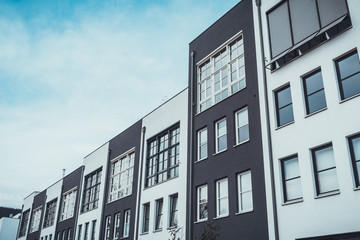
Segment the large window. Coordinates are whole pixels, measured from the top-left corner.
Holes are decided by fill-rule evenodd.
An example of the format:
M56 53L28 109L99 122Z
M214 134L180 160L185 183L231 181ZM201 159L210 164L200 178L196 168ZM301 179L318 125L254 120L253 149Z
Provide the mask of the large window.
M283 190L284 202L287 202L302 199L301 180L299 167L298 158L297 156L292 156L288 158L286 158L281 160L282 184Z
M26 235L27 227L29 220L30 213L30 209L25 211L24 211L22 215L21 223L19 233L19 237L22 237Z
M118 239L120 234L120 213L116 213L115 215L114 224L114 228L113 239Z
M153 138L148 141L148 155L146 163L146 174L145 187L149 187L167 180L178 176L179 172L179 157L180 135L180 128L178 124Z
M283 125L291 122L294 121L293 110L291 94L290 89L290 85L288 85L276 91L275 94L276 113L277 117L277 126L279 127Z
M176 194L171 196L170 197L170 206L169 227L171 227L176 226L178 223L178 195Z
M159 199L155 201L156 206L154 207L156 207L155 212L156 210L155 215L155 230L160 230L162 229L163 213L163 199Z
M360 66L359 57L357 51L355 51L337 60L336 61L337 77L338 77L341 99L343 100L358 94L360 94Z
M353 166L355 181L355 185L358 189L360 186L360 135L357 135L350 138L349 137L349 142L351 158Z
M325 93L323 85L323 81L322 77L321 70L317 71L304 77L303 78L303 82L305 98L306 108L306 114L310 114L319 110L326 108L326 104Z
M63 194L60 217L60 221L65 220L74 216L74 212L75 208L76 200L77 189L75 188Z
M204 185L197 188L197 221L200 221L207 220L208 216L208 198L207 185Z
M111 229L110 231L111 225L111 216L107 216L105 220L105 229L104 240L110 240L110 235Z
M134 168L134 162L135 152L130 153L126 154L116 158L116 159L112 160L111 164L111 168L110 185L108 201L110 202L131 195L132 191L133 176Z
M242 34L229 43L224 44L220 51L201 62L198 67L198 112L201 112L213 105L219 102L242 89L246 87L243 39Z
M150 203L147 203L143 204L143 214L142 229L142 233L147 233L149 232L149 228L150 212Z
M248 108L246 107L235 113L236 131L236 144L240 144L248 140L249 140L249 127L248 112Z
M227 149L227 132L226 119L223 119L215 123L216 141L216 153L223 151Z
M252 172L248 171L247 172L241 173L237 175L238 187L238 211L239 213L246 212L253 210L252 188L252 186L251 173Z
M36 208L38 209L33 210L30 223L29 233L32 233L38 231L39 229L41 218L42 211L42 207Z
M334 156L333 152L333 148L331 144L324 146L312 150L312 154L315 174L315 178L316 188L317 195L324 194L336 191L339 189L338 186L337 174Z
M216 213L217 217L227 216L229 213L229 208L228 189L228 179L226 178L216 182Z
M208 145L207 143L208 139L207 128L205 128L198 131L198 160L202 160L206 158L207 158L208 154Z
M82 208L81 207L82 212L86 212L96 208L98 207L99 196L101 179L102 170L100 169L90 174L85 177L85 183L83 195Z
M130 210L126 210L124 213L124 220L123 235L124 238L129 236L130 224Z
M54 224L56 209L57 203L57 199L55 199L47 203L46 208L44 222L43 227L45 228L53 225Z

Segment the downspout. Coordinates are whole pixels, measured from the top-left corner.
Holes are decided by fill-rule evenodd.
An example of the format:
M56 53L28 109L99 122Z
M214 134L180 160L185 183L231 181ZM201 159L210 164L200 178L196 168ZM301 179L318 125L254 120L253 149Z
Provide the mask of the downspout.
M190 109L189 138L189 163L188 161L189 167L189 179L188 188L189 186L188 195L188 202L190 203L188 215L188 240L192 240L192 215L193 211L192 196L193 191L192 187L193 183L193 128L194 116L193 118L194 112L194 79L194 65L195 51L191 51L190 64L190 88L189 86L190 92Z
M270 118L269 109L269 105L267 89L267 81L266 72L264 46L264 42L262 29L263 29L262 25L261 10L261 0L255 0L257 8L257 12L259 25L260 43L261 51L261 58L263 73L264 96L265 100L266 115L266 119L268 139L267 144L268 142L268 151L270 163L271 188L272 198L273 211L274 211L273 215L275 240L279 240L279 232L278 221L276 201L275 182L273 162L272 140L271 133Z

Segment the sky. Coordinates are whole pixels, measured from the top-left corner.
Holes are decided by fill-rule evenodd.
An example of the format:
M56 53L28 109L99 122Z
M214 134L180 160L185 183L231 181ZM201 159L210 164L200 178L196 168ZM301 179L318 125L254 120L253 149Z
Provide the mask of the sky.
M67 174L81 166L85 156L130 126L165 101L187 87L188 65L188 44L235 5L240 0L160 0L154 1L132 0L0 0L0 206L21 208L24 198L34 191L42 191L62 178L62 169L66 169Z

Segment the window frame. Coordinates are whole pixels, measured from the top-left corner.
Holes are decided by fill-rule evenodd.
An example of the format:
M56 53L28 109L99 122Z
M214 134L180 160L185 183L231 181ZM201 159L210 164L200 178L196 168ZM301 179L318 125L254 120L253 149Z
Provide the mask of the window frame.
M119 212L117 213L115 213L114 218L114 224L113 235L113 239L119 239L120 237L121 220L121 213Z
M23 211L21 218L21 222L19 230L18 238L19 236L19 238L24 236L26 235L29 222L30 218L30 213L31 209L26 209L28 210Z
M81 212L84 213L98 208L99 201L100 197L100 191L102 172L102 167L86 175L84 179L84 184L83 195L82 199Z
M203 184L205 185L198 186L197 189L197 222L205 221L208 220L208 188L207 184ZM200 218L202 214L201 213L201 205L205 205L206 213L207 211L206 217L202 218ZM204 199L200 199L201 195L201 190L203 189L207 189L205 190L206 194L206 198Z
M112 217L113 216L109 215L105 217L105 221L104 234L104 240L110 240L111 238L111 223Z
M226 117L223 118L215 122L215 154L220 153L226 151L228 146L227 131L227 121ZM221 137L225 137L226 143L226 145L224 149L220 150L218 144L219 144L219 140ZM223 122L225 122L225 133L223 135L219 135L219 124Z
M60 217L60 221L63 221L68 219L74 217L75 208L76 204L77 194L77 187L75 187L64 193L63 193L62 197L61 208Z
M248 106L246 106L235 112L235 129L236 145L239 145L244 143L250 141L250 128L249 123L250 123L249 119L249 115ZM247 126L248 130L247 132L248 134L248 138L240 142L239 129L245 126ZM240 112L241 113L246 111L247 116L246 121L247 123L240 126L239 119L238 115L239 116Z
M29 229L29 234L32 233L33 233L39 230L41 226L42 209L42 205L34 209L33 210L31 216L30 224Z
M163 226L163 209L164 205L163 198L162 198L155 200L155 221L154 230L157 231L161 231Z
M174 227L178 224L178 195L177 193L170 196L169 197L169 219L168 224L169 228Z
M222 178L224 179L217 180L216 183L216 218L219 218L229 216L229 193L228 178ZM221 214L220 209L221 211L221 205L220 201L224 199L226 199L227 211L226 213ZM225 185L226 195L224 196L220 196L221 191L220 184L223 182L227 183Z
M146 234L149 233L150 225L150 202L148 202L143 204L143 209L142 226L142 231L141 229L142 234Z
M322 75L322 71L321 68L318 68L306 74L301 77L303 90L303 94L305 102L305 107L306 115L308 116L323 110L327 108L327 104L325 90L324 83ZM321 78L322 88L318 89L315 91L309 94L308 91L308 87L306 83L307 82L306 80L310 78L319 73L320 73ZM311 111L310 110L310 106L309 97L316 95L321 93L321 91L323 92L324 101L325 105L322 107L318 109Z
M46 228L52 226L55 222L55 218L57 207L57 198L55 198L47 203L46 206L45 214L44 219L43 228Z
M198 152L197 157L197 161L199 161L204 160L208 158L208 131L207 127L201 128L203 129L198 130L197 137L197 150ZM206 153L204 157L201 158L201 151L204 146L206 149L205 153ZM203 142L201 136L204 131L206 134L206 140L204 141Z
M296 121L295 120L295 119L293 107L293 102L292 98L290 82L274 90L275 109L276 117L276 128L280 128L288 125ZM292 120L284 123L282 124L280 124L280 110L290 106L291 106L292 110ZM280 107L279 105L278 94L283 91L287 89L288 88L290 92L290 94L291 102L286 104L286 105Z
M348 143L349 147L349 151L352 168L353 172L354 186L355 189L360 189L360 172L357 167L357 163L358 164L360 165L360 158L358 159L356 159L355 155L355 151L354 147L353 140L358 139L360 140L360 134L358 133L347 138Z
M301 181L301 174L300 170L299 159L297 154L295 154L284 158L280 159L280 166L282 190L283 199L283 203L287 203L296 202L303 200L302 188ZM287 191L286 182L287 182L291 181L299 179L300 179L300 185L301 197L294 198L292 199L288 199L287 195ZM295 159L297 160L299 175L288 179L285 178L286 172L285 166L285 162L288 161L294 160Z
M254 207L253 194L253 187L251 170L248 170L237 174L237 195L238 199L237 206L237 213L240 214L253 211ZM242 176L248 175L249 173L250 175L250 190L242 190ZM249 193L251 194L251 208L246 208L246 209L242 207L243 199L243 195Z
M125 210L124 213L123 229L123 233L122 238L126 238L129 237L130 233L130 224L131 210L129 209L127 210Z

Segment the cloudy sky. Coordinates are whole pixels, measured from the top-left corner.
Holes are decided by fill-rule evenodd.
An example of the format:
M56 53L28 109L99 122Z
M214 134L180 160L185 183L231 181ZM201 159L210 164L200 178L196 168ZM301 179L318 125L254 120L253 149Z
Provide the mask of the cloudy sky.
M21 207L24 198L36 190L43 190L61 178L63 167L69 173L82 165L83 157L128 127L163 102L187 86L188 54L188 43L234 6L240 0L156 0L152 1L134 0L1 0L0 5L0 206Z

